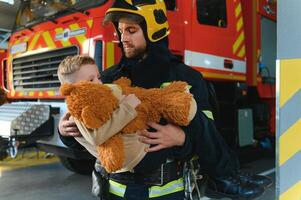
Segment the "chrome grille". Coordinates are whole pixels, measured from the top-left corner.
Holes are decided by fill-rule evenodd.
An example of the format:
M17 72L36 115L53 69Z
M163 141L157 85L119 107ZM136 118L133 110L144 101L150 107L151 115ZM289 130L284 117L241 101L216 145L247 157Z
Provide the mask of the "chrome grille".
M41 53L18 58L13 60L13 84L16 91L28 90L37 89L54 89L59 87L60 85L57 74L57 69L60 62L67 56L78 55L78 48L74 46L69 47Z

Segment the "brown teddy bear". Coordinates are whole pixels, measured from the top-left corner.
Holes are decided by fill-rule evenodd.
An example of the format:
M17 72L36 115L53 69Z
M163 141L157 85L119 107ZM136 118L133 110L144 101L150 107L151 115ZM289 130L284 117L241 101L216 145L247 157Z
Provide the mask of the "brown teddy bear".
M113 172L120 169L124 161L124 148L121 134L132 134L139 130L148 129L147 122L159 122L160 118L164 118L169 122L181 126L187 126L194 116L196 111L196 103L193 97L193 95L187 92L188 88L187 83L179 81L173 82L163 88L158 88L146 89L139 87L132 87L129 79L123 77L114 82L120 87L113 87L121 89L123 95L135 94L141 102L136 108L137 116L118 133L97 147L99 158L104 168L109 172ZM116 96L110 84L101 84L89 82L78 82L80 83L69 84L67 83L62 85L60 89L61 94L66 97L66 103L70 114L78 120L84 123L87 128L93 129L101 127L104 123L110 119L114 110L118 108L120 97Z

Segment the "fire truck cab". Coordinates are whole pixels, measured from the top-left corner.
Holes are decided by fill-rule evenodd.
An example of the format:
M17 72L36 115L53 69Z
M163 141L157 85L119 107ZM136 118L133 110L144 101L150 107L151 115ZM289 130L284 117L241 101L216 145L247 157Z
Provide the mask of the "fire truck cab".
M246 0L165 0L171 32L169 38L171 51L190 66L201 72L215 90L216 97L212 92L212 105L216 108L215 117L220 131L230 144L236 147L251 145L255 139L274 134L275 126L273 115L275 102L274 78L276 50L276 41L269 41L276 38L276 18L275 1L265 0L250 1ZM64 1L60 0L22 1L17 17L14 31L9 42L9 50L7 58L7 64L4 69L4 86L8 92L8 97L12 103L0 107L0 125L5 124L6 130L0 134L8 140L10 145L16 144L16 140L20 144L36 140L39 146L58 155L65 166L72 171L83 173L92 168L94 160L86 151L74 151L62 144L57 131L57 126L60 116L67 110L63 99L58 90L60 85L57 74L58 65L68 55L87 54L94 58L101 71L118 62L120 55L117 36L113 26L103 27L102 22L106 10L110 7L112 0L93 0L89 1L77 0ZM13 115L8 115L15 110L19 111ZM90 164L85 164L84 160Z

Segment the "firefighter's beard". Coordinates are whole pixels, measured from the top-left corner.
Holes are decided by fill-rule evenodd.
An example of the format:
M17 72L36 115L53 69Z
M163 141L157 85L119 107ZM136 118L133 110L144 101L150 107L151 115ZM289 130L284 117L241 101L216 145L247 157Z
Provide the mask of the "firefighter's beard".
M124 45L123 50L125 57L130 59L137 58L143 58L146 52L146 48L144 47L136 47L133 45L131 45L127 44L129 45Z

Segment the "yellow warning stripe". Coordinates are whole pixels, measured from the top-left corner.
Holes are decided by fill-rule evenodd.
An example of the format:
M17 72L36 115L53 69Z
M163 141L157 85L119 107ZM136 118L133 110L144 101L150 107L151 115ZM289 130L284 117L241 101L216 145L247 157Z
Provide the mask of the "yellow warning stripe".
M31 91L27 94L31 97L33 97L35 92L33 91Z
M288 190L285 192L281 194L279 200L294 200L301 199L301 181L298 182L298 183L293 186ZM281 180L284 181L286 180ZM296 165L295 167L297 167Z
M246 52L245 51L245 45L243 45L241 49L237 55L238 57L243 58L244 57Z
M240 45L241 45L245 38L244 31L242 31L239 36L235 42L233 46L233 53L234 55L237 51Z
M50 96L55 96L55 91L47 91L47 95Z
M29 42L28 51L29 51L33 50L41 34L40 32L38 33L36 33L30 43Z
M243 44L244 43L245 37L243 29L243 16L241 15L242 11L241 3L238 3L236 7L235 8L235 16L237 20L236 25L236 30L239 35L235 41L232 48L233 48L233 54L241 58L244 58L245 56L245 46L241 44Z
M281 80L284 80L280 82L280 89L281 93L279 101L281 107L300 89L301 83L300 73L298 73L300 70L301 63L301 59L294 59L290 60L282 60L280 61L280 65L286 67L281 67L280 70Z
M55 96L56 94L56 92L54 91L34 91L22 92L18 91L17 93L16 91L14 96L20 97L27 96L33 97L37 95L37 96L41 97L48 96Z
M235 9L235 15L237 18L240 14L242 10L241 5L241 3L239 3Z
M44 39L44 40L46 43L48 48L51 49L56 48L56 44L54 43L53 39L48 31L44 32L43 31L42 35Z
M93 22L93 20L91 19L89 20L87 20L87 24L89 28L92 28Z
M31 38L29 37L25 37L23 40L23 42L29 42L27 41Z
M114 43L112 42L108 42L104 43L106 44L106 66L107 68L113 66L114 64Z
M243 20L242 15L238 20L236 25L236 29L238 33L242 28L243 26Z
M301 131L300 133L301 127L301 119L298 120L298 121L285 132L282 134L279 140L279 164L280 166L284 164L288 159L292 157L301 150L301 141L295 138L301 138ZM284 120L286 119L281 119Z
M280 63L280 92L279 99L280 109L284 109L288 102L294 100L294 96L300 91L301 87L301 81L300 76L298 72L301 64L301 59L289 59L287 60L281 60ZM283 165L287 160L291 158L297 153L301 150L301 142L295 138L301 138L301 119L296 118L296 121L293 121L285 132L281 133L279 140L279 166ZM296 113L283 113L289 115L296 115ZM289 120L287 119L280 119L283 120Z
M13 45L14 45L18 44L22 41L19 39L15 41Z

